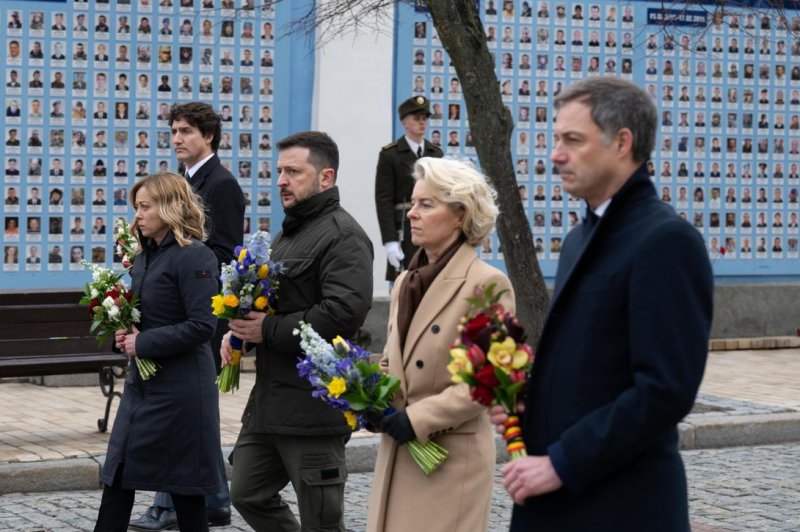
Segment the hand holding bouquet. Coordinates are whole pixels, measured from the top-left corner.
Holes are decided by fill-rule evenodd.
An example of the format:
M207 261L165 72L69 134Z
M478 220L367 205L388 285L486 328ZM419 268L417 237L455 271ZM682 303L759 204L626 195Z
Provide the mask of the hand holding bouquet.
M300 322L300 329L293 332L301 337L300 345L305 355L297 365L299 375L308 379L313 388L312 395L323 400L334 408L341 411L352 430L357 430L365 426L369 419L393 413L394 409L389 404L391 397L400 385L398 378L383 373L378 364L368 362L369 352L337 336L331 345L318 335L309 323ZM423 445L414 438L406 443L412 456L425 475L429 475L437 469L448 455L447 451L432 440Z
M527 382L534 358L533 350L525 341L524 331L515 316L506 310L499 302L504 291L494 294L495 285L491 284L482 294L469 299L471 309L462 319L458 329L459 337L451 347L450 352L451 361L448 367L454 383L465 383L469 385L472 399L486 406L501 405L509 417L505 425L504 437L511 460L527 454L521 434L519 418L516 411L517 397Z
M263 312L270 314L274 313L279 282L278 275L281 270L281 264L270 261L271 249L271 241L269 233L262 231L253 233L247 246L237 246L234 251L236 258L227 265L223 265L221 274L222 292L212 298L213 315L223 319L241 319L252 310ZM239 387L240 359L243 348L243 341L232 334L230 340L232 351L232 357L229 363L225 366L217 379L218 389L223 392L231 392Z
M88 267L92 272L92 281L86 284L80 304L88 306L93 321L89 331L97 335L98 343L102 344L118 330L122 329L130 330L134 323L138 323L140 319L140 312L136 307L138 298L127 287L122 277L124 273L114 273L112 270L83 261L82 264ZM146 380L155 375L157 368L156 363L149 359L144 359L134 356L141 378Z
M132 233L130 227L122 217L116 220L114 228L115 244L114 249L116 254L120 259L122 267L127 270L131 268L132 264L132 260L138 247L138 241Z

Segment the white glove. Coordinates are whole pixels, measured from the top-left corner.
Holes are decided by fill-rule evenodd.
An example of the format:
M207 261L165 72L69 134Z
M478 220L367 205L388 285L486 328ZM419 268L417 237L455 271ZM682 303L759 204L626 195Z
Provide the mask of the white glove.
M393 241L395 242L388 242L384 244L387 256L388 261L394 268L399 269L401 268L402 260L404 259L404 255L399 242Z

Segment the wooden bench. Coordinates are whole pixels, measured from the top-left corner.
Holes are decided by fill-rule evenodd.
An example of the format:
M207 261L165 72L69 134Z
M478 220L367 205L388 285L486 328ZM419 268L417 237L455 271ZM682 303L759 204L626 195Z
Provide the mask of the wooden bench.
M114 397L121 397L121 393L114 390L116 378L124 376L128 362L127 355L111 352L110 342L99 346L96 339L88 333L91 321L86 308L77 304L82 293L72 290L59 291L8 291L0 294L0 377L21 377L77 374L98 372L101 391L106 400L104 417L96 422L101 433L107 430L111 405Z

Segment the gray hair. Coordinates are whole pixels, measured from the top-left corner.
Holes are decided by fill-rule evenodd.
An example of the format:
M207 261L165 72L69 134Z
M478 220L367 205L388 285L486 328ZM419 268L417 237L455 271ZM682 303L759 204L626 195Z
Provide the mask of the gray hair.
M601 129L606 142L610 142L619 130L626 128L632 132L633 136L632 154L635 161L643 162L649 159L654 148L658 118L656 107L651 98L646 92L631 82L617 77L606 76L586 79L578 82L568 87L554 99L554 107L557 112L565 104L575 101L585 104L590 107L592 120Z

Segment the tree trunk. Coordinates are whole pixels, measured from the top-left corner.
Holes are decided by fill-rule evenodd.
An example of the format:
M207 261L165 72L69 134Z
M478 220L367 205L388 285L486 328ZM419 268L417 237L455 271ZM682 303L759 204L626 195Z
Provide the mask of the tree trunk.
M541 270L537 260L529 223L518 192L511 152L511 136L514 126L511 114L502 101L495 63L489 50L475 0L428 0L427 4L440 39L452 62L462 86L471 131L482 170L491 180L498 194L499 216L497 230L508 274L515 291L518 317L528 333L528 341L535 347L540 336L548 305L548 295Z

